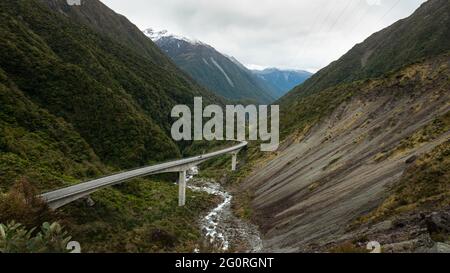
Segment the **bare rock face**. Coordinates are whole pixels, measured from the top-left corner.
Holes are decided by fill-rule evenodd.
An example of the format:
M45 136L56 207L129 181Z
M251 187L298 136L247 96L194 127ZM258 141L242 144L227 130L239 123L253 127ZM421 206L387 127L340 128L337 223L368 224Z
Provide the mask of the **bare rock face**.
M428 234L423 234L417 238L412 240L395 243L390 244L383 246L383 252L386 253L412 253L417 252L417 249L425 248L428 246L433 245L433 241L432 240Z
M412 156L406 160L406 164L410 164L414 163L417 159L417 156L415 155L413 156Z
M426 222L427 228L430 233L442 233L447 232L445 233L450 233L450 212L446 211L444 212L435 212L428 217L427 216Z
M401 86L399 83L383 81L360 89L373 89L342 104L329 117L313 127L300 142L292 141L271 161L254 172L243 184L243 190L250 190L254 196L252 205L255 212L255 217L266 238L265 245L268 251L286 252L313 251L335 242L348 235L347 227L360 216L364 215L378 207L388 194L388 189L398 182L409 165L404 163L411 160L416 155L426 154L449 139L450 132L444 133L436 138L405 150L396 150L403 141L449 110L447 103L450 99L450 94L444 82L430 81ZM428 75L437 72L430 66L424 64L409 68L399 74L401 80L404 73ZM448 216L440 215L429 218L429 229L444 229L448 224ZM398 238L386 238L387 244L413 240L422 233L416 230L414 235ZM394 223L398 229L402 229L402 223ZM380 229L387 229L389 224L385 223Z
M432 253L450 253L450 245L448 244L441 243L437 243L433 246L432 251Z
M425 247L419 248L414 252L419 253L428 253L437 254L450 253L450 245L445 243L438 242L436 243L430 247Z

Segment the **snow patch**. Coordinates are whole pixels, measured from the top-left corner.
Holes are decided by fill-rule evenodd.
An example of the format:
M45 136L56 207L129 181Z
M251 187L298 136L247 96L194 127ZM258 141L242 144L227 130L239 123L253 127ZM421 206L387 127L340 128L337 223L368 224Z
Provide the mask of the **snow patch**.
M220 70L227 80L231 87L232 85L233 89L235 86L233 82L221 66L217 63L213 57L210 58L213 64Z
M153 41L157 41L163 37L171 36L170 35L167 30L157 31L156 31L151 28L149 28L143 31L143 33Z
M151 28L147 28L149 29L143 30L143 33L153 41L155 42L163 38L167 38L182 41L184 41L193 45L205 45L205 44L198 40L189 39L189 38L183 36L179 36L174 34L169 33L167 30L157 31ZM180 44L178 44L178 47L180 47Z

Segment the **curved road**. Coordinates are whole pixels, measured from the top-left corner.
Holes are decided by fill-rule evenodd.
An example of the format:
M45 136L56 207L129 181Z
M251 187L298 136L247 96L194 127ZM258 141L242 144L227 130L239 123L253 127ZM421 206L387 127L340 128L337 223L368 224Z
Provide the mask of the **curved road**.
M119 184L135 178L163 173L178 172L180 173L180 200L182 200L179 205L184 205L185 201L185 179L186 171L195 166L207 160L226 154L233 154L233 158L232 169L234 170L236 166L236 159L237 153L249 144L246 142L241 142L240 144L229 148L203 155L179 160L133 170L120 173L94 180L72 186L43 194L40 197L49 204L50 208L55 209L59 208L74 201L88 196L94 192L103 188Z

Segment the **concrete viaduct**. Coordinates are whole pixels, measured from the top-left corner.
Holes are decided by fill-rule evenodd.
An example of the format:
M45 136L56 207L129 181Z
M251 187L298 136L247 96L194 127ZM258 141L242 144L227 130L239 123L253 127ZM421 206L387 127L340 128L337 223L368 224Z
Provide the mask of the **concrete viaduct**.
M87 197L91 194L103 188L123 183L132 179L140 177L165 173L179 173L179 206L185 206L186 202L186 175L188 170L208 160L227 154L232 154L232 171L236 171L237 157L238 152L249 144L246 142L242 142L235 146L215 152L198 156L174 161L124 172L101 178L72 186L43 194L39 197L46 201L51 209L57 209L79 199Z

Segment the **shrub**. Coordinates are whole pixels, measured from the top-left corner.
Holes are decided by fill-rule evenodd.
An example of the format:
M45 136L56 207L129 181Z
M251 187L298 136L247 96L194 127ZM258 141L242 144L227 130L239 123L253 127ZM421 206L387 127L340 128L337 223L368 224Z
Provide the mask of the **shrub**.
M18 180L9 192L5 194L0 194L0 223L7 223L13 221L22 223L25 227L30 228L40 226L43 222L50 221L55 218L54 214L49 209L46 203L38 197L38 191L23 177L22 179Z
M357 246L350 242L346 242L335 246L330 249L329 250L330 253L368 253L369 251L363 248Z
M70 251L65 248L71 239L58 223L49 224L47 222L42 225L41 231L34 235L35 228L28 230L22 225L14 222L11 222L6 225L0 224L0 253L66 253Z

